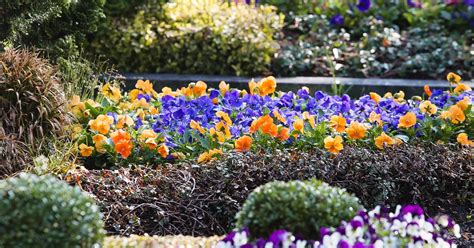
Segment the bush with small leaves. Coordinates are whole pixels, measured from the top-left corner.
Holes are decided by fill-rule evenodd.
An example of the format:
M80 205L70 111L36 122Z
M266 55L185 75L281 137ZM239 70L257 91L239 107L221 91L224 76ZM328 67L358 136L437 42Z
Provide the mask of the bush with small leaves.
M280 229L285 229L309 239L316 239L319 235L319 229L322 227L339 225L342 220L351 219L361 207L358 198L348 193L343 189L331 186L318 180L313 179L306 181L295 181L285 182L277 181L268 183L255 189L248 197L241 210L237 215L237 220L236 224L238 228L242 228L247 227L255 236L252 238L266 237L275 230Z
M91 198L77 187L72 187L61 181L51 176L40 177L35 175L23 173L17 177L0 181L0 247L91 247L101 244L104 237L103 225L99 208Z

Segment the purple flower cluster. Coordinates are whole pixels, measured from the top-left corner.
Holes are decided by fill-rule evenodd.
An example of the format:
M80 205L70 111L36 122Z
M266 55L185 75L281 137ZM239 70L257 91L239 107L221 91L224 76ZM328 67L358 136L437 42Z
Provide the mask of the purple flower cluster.
M230 131L233 137L239 137L243 134L248 133L252 121L266 114L273 115L273 110L277 110L287 121L286 126L291 127L296 117L302 118L302 113L306 111L311 115L315 115L317 123L329 120L331 116L340 114L346 118L349 124L352 121L366 122L371 112L380 113L384 131L396 130L400 117L409 112L414 112L419 120L426 118L419 110L419 102L408 100L402 100L391 98L383 98L378 104L367 95L363 96L358 99L351 99L348 95L333 96L317 90L313 95L302 89L296 93L290 92L280 93L279 97L262 96L249 94L241 96L238 90L231 90L224 95L218 104L214 104L212 100L219 95L219 90L211 90L210 94L196 99L187 99L183 96L173 97L168 95L161 98L162 112L157 115L150 115L146 117L153 130L158 133L175 133L180 136L189 129L189 123L193 120L201 124L203 128L211 128L221 119L215 115L217 111L222 111L227 113L233 121ZM458 96L453 96L441 90L434 90L429 100L441 109L454 103L467 96L474 100L474 92L466 92Z
M435 218L425 218L422 207L416 205L407 205L403 207L398 206L395 211L391 213L388 208L379 206L368 212L362 209L350 222L343 222L341 226L337 228L321 228L320 233L321 239L317 241L304 240L284 230L278 230L272 233L268 239L258 239L251 243L250 232L246 229L229 233L224 239L217 244L217 248L250 248L254 247L258 248L275 247L299 247L330 248L334 247L347 248L411 247L456 247L456 245L449 237L453 236L460 237L460 232L459 225L455 224L451 218L445 215L439 216Z

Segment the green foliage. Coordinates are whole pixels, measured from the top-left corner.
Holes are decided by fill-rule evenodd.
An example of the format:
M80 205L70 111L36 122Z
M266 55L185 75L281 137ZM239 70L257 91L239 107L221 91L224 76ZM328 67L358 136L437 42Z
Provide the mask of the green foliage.
M470 65L474 62L470 52L474 47L470 42L473 36L472 31L468 30L463 34L449 32L440 24L436 22L428 25L417 27L411 27L402 32L397 26L390 26L386 23L373 17L366 17L357 30L338 29L328 25L329 21L325 16L308 15L301 17L293 17L286 28L287 41L274 60L272 70L281 75L309 75L332 76L334 71L337 76L362 77L390 77L413 78L445 78L447 72L453 71L468 79L473 77ZM365 34L360 37L361 32Z
M0 247L91 247L102 242L104 236L103 225L99 208L89 196L77 187L70 187L65 183L51 176L41 177L30 174L21 174L17 177L0 181L0 232L3 236L0 240Z
M425 0L420 1L422 7L420 8L408 5L407 1L391 0L371 0L371 7L368 11L364 12L359 11L356 6L358 1L354 0L331 0L327 1L315 0L261 0L258 4L268 4L276 6L280 12L290 15L306 15L310 14L323 15L330 17L337 14L343 15L345 19L344 28L349 29L360 29L360 25L364 25L364 18L371 16L377 17L383 20L390 25L396 25L403 29L412 26L416 26L428 24L434 21L441 21L445 27L462 32L469 28L469 22L472 21L473 13L467 5L462 3L447 5L439 1ZM419 1L411 1L416 4Z
M25 46L32 46L46 49L51 57L64 56L64 51L61 47L71 46L76 42L84 39L86 34L96 31L98 23L104 16L102 8L106 0L84 0L80 1L64 0L52 0L42 1L20 0L6 1L2 0L0 4L0 25L2 32L0 32L0 42L4 45L16 47L20 45Z
M294 233L302 235L306 238L317 238L320 227L337 226L343 220L350 219L355 215L356 211L362 208L357 198L349 194L343 189L332 187L327 184L314 179L309 181L271 182L257 188L251 193L243 205L241 210L237 215L237 220L236 224L238 228L247 227L256 238L261 237L266 237L275 230L280 229L288 230Z
M225 3L221 1L187 1L178 0L167 3L161 8L142 8L131 18L109 18L108 29L101 31L91 45L94 54L103 54L122 71L221 74L252 75L265 72L278 45L273 39L274 34L281 27L282 18L276 14L273 7L263 6L256 8L243 4L238 5Z
M63 88L58 78L56 69L44 59L39 58L37 53L21 50L9 49L0 54L0 126L1 150L7 151L0 156L0 160L9 166L20 167L25 165L25 161L31 157L27 152L41 150L44 145L45 138L51 136L58 136L62 134L65 126L68 122L66 107L66 101Z

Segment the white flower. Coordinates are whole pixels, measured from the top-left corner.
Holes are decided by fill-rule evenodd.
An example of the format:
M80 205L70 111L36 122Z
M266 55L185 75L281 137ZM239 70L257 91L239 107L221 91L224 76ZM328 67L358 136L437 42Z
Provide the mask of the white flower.
M461 237L460 230L460 226L457 224L456 223L453 227L452 231L456 238L460 238Z

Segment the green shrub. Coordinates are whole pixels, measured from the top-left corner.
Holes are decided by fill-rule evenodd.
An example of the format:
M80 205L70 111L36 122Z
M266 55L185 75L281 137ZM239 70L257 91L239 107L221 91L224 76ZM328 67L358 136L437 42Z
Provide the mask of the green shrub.
M102 242L104 236L103 225L99 209L91 198L77 187L71 187L55 178L50 176L44 177L28 174L20 174L19 177L0 181L0 247L91 247Z
M133 18L110 18L107 30L102 30L91 43L92 51L96 54L103 54L121 71L220 74L253 75L265 72L278 45L273 39L274 34L281 28L282 17L276 14L274 7L262 6L256 8L243 4L231 4L216 0L208 0L190 1L177 0L167 3L161 8L141 8Z
M271 182L257 188L251 193L243 205L241 210L237 215L237 227L242 228L247 227L256 238L261 237L266 237L272 233L275 229L284 229L302 235L306 238L317 238L321 227L336 226L343 220L351 219L361 207L358 198L349 194L343 189L332 187L327 184L314 179L309 181Z
M38 54L24 50L13 50L9 49L0 55L0 151L7 151L1 153L0 160L3 165L10 167L9 171L14 171L14 168L21 169L32 156L34 152L48 149L43 149L45 138L62 135L64 128L68 121L66 106L66 99L56 71L53 66L43 59L39 58Z
M10 0L0 2L0 25L2 32L0 32L0 44L16 47L19 46L32 46L44 49L53 57L60 56L64 56L64 54L57 54L58 51L69 52L57 47L74 46L75 42L84 39L86 34L93 32L97 30L97 26L101 19L105 17L102 8L106 0L83 0L79 1L63 0L47 0L41 1Z

